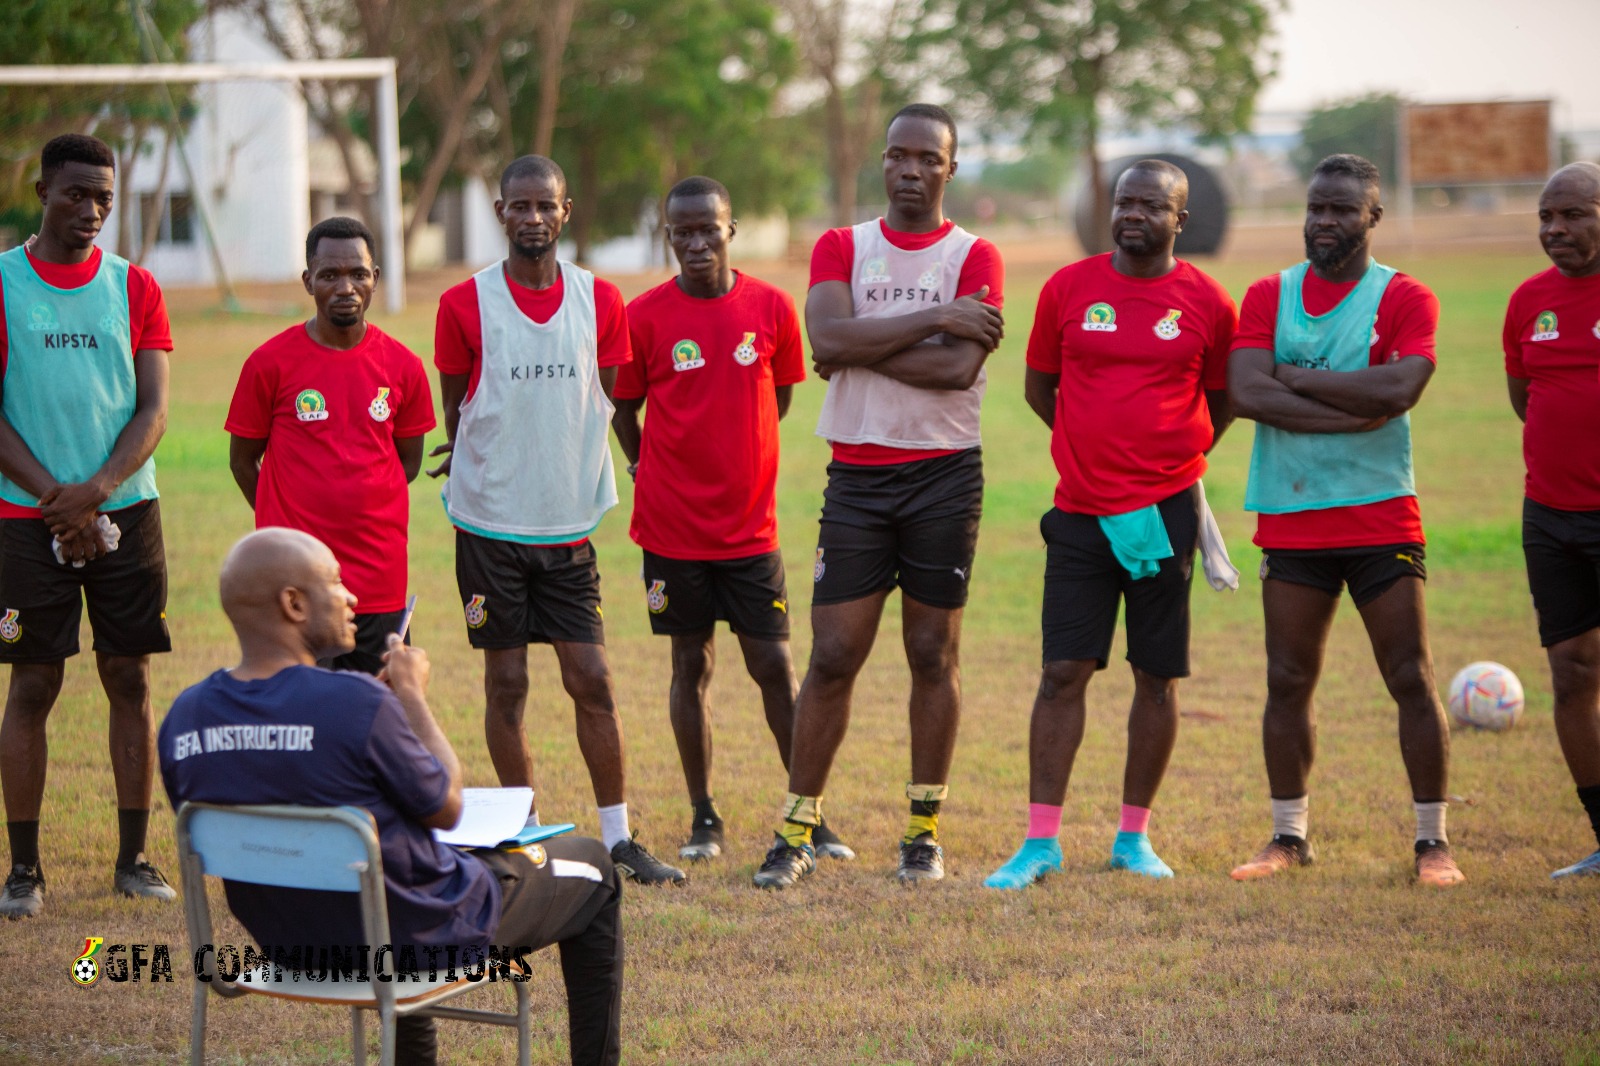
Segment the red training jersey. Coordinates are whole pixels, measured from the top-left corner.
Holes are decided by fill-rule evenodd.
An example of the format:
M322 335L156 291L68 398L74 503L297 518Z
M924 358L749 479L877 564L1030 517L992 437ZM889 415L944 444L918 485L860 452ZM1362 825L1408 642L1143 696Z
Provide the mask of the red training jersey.
M1226 389L1226 359L1237 322L1235 305L1223 286L1184 260L1160 278L1134 278L1115 270L1108 253L1075 262L1052 275L1041 292L1025 359L1031 369L1059 376L1051 451L1060 475L1054 502L1061 511L1101 516L1120 514L1146 507L1193 485L1206 471L1205 454L1215 437L1204 392Z
M359 613L374 614L402 610L406 600L409 491L395 445L396 439L422 436L436 425L425 367L414 353L370 323L360 344L348 351L329 348L311 339L305 324L297 324L269 340L247 357L224 425L229 434L267 441L256 494L256 527L283 526L308 532L324 542L339 561L344 583L357 598Z
M674 279L643 293L626 307L634 359L619 371L615 397L647 400L630 535L650 552L678 559L719 560L743 558L778 550L775 493L779 455L778 415L774 388L797 383L805 378L804 352L794 301L781 289L739 272L732 291L714 300L687 296Z
M1600 340L1600 275L1570 279L1553 267L1520 284L1509 300L1503 333L1506 371L1509 377L1527 380L1527 405L1523 439L1527 496L1544 506L1571 511L1600 510Z
M1254 543L1260 547L1292 550L1374 546L1407 543L1426 543L1416 496L1404 496L1369 504L1280 514L1259 514ZM1439 313L1439 301L1425 285L1408 275L1397 272L1381 297L1375 320L1369 364L1377 367L1394 358L1416 355L1437 363L1435 337ZM1277 273L1252 283L1246 294L1232 348L1274 350L1281 281ZM1333 309L1358 282L1330 283L1308 270L1302 288L1303 305L1309 315L1322 315Z
M476 278L470 278L446 290L440 299L436 320L434 364L442 374L469 375L468 389L463 401L470 399L477 387L482 363L482 328L476 288ZM626 364L632 357L622 295L615 284L596 277L594 283L598 364L601 368ZM554 284L547 289L536 289L521 285L502 272L501 276L520 310L536 323L544 324L559 310L564 296L564 282L559 272Z
M131 352L135 355L142 350L172 351L174 347L168 314L160 288L150 272L130 262L127 279ZM89 284L95 277L102 261L102 250L97 246L92 248L89 258L82 263L58 264L37 259L28 249L28 261L43 282L58 289L77 289ZM0 500L0 518L41 518L41 509ZM4 296L0 288L0 380L4 375L9 350L7 332L4 326Z
M968 252L958 279L957 297L972 294L987 285L990 289L983 302L1000 309L1003 305L1004 269L999 252L991 242L978 237ZM829 280L852 284L855 254L854 236L850 227L827 230L814 245L811 261L809 287ZM953 450L921 450L892 448L874 444L851 444L830 442L834 459L846 463L860 465L886 465L930 459L951 454ZM901 250L918 251L929 247L949 234L955 223L948 219L936 230L926 233L907 233L890 228L886 220L879 218L879 225L888 242Z

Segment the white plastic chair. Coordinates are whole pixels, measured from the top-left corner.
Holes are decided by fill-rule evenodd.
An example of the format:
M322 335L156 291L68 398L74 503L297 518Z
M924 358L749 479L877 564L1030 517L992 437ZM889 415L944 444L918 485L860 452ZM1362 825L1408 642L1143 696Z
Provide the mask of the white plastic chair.
M204 879L209 876L277 887L359 892L363 943L374 947L391 944L379 843L371 813L358 807L232 806L187 802L177 812L177 840L191 953L215 944ZM209 981L196 981L192 1004L190 1064L204 1066L208 988L227 999L254 993L279 999L347 1006L351 1012L354 1066L365 1066L366 1056L362 1011L377 1011L381 1026L381 1066L394 1066L397 1018L405 1014L514 1027L518 1030L518 1063L528 1066L531 1054L530 997L526 979L512 981L518 1007L513 1014L446 1006L442 1003L486 981L453 980L391 981L272 981L270 964L242 974L233 982L218 977L214 950L202 968ZM394 952L386 952L380 971L394 975Z

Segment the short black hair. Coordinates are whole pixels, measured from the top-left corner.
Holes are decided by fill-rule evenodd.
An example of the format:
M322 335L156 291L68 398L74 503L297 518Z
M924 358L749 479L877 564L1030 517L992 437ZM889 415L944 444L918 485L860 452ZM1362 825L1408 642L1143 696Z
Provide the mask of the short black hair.
M720 181L704 176L691 176L678 182L669 190L665 202L670 205L673 199L712 196L717 198L732 211L731 198L728 190Z
M58 136L46 143L41 152L41 180L48 183L63 164L75 162L115 169L115 153L106 143L95 137L83 134L70 133Z
M1325 175L1340 175L1356 178L1365 186L1376 190L1380 189L1380 172L1378 167L1368 159L1355 154L1341 153L1328 156L1319 161L1313 171L1313 178Z
M1176 203L1176 210L1181 211L1186 209L1189 187L1187 175L1182 168L1169 161L1151 158L1138 160L1126 168L1122 176L1138 171L1162 176L1171 179Z
M948 129L951 139L950 154L953 160L956 154L958 139L956 123L949 111L938 105L926 103L912 103L903 107L892 116L886 128L902 117L911 117L928 119L944 125Z
M306 238L306 261L309 268L322 239L360 239L364 241L370 256L376 259L376 248L374 235L364 223L357 219L345 216L334 216L321 221L312 227Z
M512 161L502 172L499 183L500 192L503 197L506 187L514 180L525 178L542 178L553 179L557 184L563 198L567 193L567 182L562 168L550 158L544 156L531 154L522 156Z

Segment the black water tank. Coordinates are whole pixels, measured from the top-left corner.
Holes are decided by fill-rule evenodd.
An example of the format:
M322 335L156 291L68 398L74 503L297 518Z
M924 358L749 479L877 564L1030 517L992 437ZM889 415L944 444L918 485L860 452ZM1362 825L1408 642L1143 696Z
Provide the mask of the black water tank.
M1189 181L1188 219L1176 242L1175 253L1180 256L1217 255L1226 235L1229 207L1221 184L1209 168L1188 157L1166 152L1122 157L1101 165L1109 197L1122 173L1139 160L1154 159L1172 163L1184 172ZM1080 192L1074 213L1075 229L1080 242L1091 253L1110 249L1095 249L1093 239L1093 207L1091 191L1086 187Z

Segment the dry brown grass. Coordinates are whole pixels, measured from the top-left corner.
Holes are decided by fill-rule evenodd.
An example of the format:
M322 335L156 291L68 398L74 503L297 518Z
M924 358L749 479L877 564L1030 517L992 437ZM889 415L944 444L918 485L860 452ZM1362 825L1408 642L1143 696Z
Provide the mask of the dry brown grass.
M1495 352L1505 293L1540 264L1531 258L1430 259L1407 263L1445 298L1442 370L1417 416L1419 471L1430 534L1432 633L1441 675L1474 658L1498 658L1522 675L1531 699L1524 725L1507 735L1456 735L1451 832L1470 882L1444 895L1410 885L1410 811L1392 715L1359 623L1347 604L1337 622L1320 699L1323 732L1311 812L1321 864L1278 883L1234 885L1225 873L1269 833L1257 719L1264 688L1258 593L1248 517L1239 512L1248 426L1221 445L1207 486L1246 580L1236 597L1196 591L1195 676L1182 690L1188 717L1152 830L1178 879L1159 885L1104 871L1118 801L1128 677L1115 665L1091 688L1091 723L1067 805L1064 874L1016 897L983 890L980 880L1012 851L1025 822L1025 724L1037 674L1038 518L1053 482L1044 436L1020 403L1021 356L1033 301L1049 261L1029 247L1013 267L1009 340L992 365L987 426L990 493L965 644L965 718L943 831L951 875L943 885L908 893L890 880L906 765L905 673L892 609L857 695L854 721L829 788L829 812L863 856L855 865L828 864L800 890L768 895L750 889L784 785L750 685L728 640L716 682L717 795L729 823L730 852L681 889L629 891L625 1060L635 1062L1600 1062L1597 886L1551 884L1546 874L1592 847L1554 741L1547 684L1515 543L1521 461ZM51 886L42 918L0 927L0 1061L20 1063L172 1063L185 1054L189 989L180 909L115 900L108 889L116 823L104 751L105 714L85 663L75 661L52 725L52 764L42 843ZM227 474L221 416L242 356L286 319L215 317L195 295L179 295L173 430L161 452L176 652L156 664L158 705L233 654L212 590L221 553L250 523ZM628 739L634 821L651 847L671 855L688 814L665 710L666 649L646 635L623 505L599 538L612 657ZM450 539L431 484L414 489L413 585L422 597L415 633L434 659L433 701L474 785L494 782L481 739L480 669L456 622ZM340 1011L212 1001L214 1062L348 1062L347 1027ZM592 802L548 649L538 649L531 709L544 812L595 830ZM796 600L804 599L825 453L810 432L821 390L805 387L786 426L781 518ZM85 937L173 946L176 982L71 987L66 970ZM543 1063L565 1062L565 1016L554 955L545 954L533 981ZM447 1063L510 1062L507 1035L446 1024ZM420 302L392 327L421 352L431 350L431 304ZM1273 264L1263 258L1214 265L1234 293ZM172 872L171 814L153 818L152 858ZM755 271L800 289L804 270L790 263ZM796 658L803 663L810 635L797 611ZM439 278L416 281L419 298L444 286ZM253 294L291 304L292 293Z

